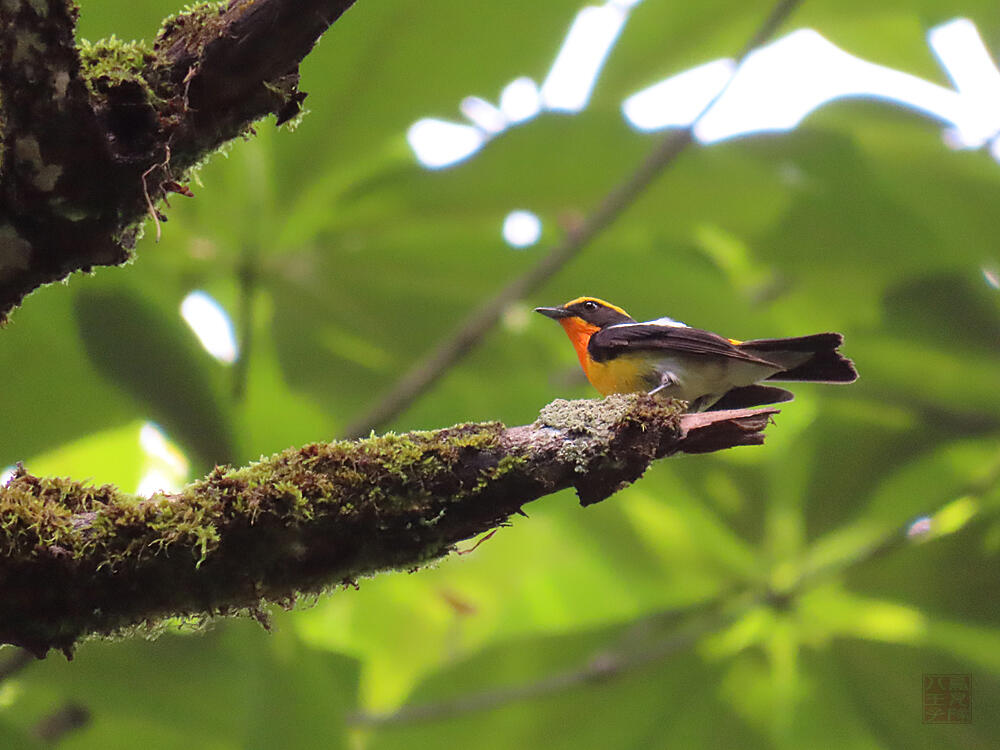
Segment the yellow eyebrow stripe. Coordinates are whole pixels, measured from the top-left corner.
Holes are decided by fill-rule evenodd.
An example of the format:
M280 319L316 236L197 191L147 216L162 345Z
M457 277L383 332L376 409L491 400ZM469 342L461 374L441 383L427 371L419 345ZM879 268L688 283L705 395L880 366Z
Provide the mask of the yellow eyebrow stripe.
M614 310L623 315L630 317L624 309L599 298L587 296L582 296L569 301L564 304L563 307L568 307L575 304L588 301L592 301L603 306Z

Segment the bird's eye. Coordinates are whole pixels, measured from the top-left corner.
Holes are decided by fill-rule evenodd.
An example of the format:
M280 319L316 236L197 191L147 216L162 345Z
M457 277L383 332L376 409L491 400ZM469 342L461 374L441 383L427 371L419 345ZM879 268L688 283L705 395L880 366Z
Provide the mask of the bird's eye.
M598 309L597 303L593 301L587 301L583 303L584 309L588 311L594 311Z

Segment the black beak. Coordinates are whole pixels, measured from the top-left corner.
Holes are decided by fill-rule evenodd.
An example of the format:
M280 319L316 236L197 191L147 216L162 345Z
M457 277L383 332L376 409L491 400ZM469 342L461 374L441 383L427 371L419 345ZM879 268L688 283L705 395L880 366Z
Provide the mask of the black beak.
M539 313L547 317L558 320L559 319L573 316L575 314L564 308L560 307L540 307L535 308L535 312Z

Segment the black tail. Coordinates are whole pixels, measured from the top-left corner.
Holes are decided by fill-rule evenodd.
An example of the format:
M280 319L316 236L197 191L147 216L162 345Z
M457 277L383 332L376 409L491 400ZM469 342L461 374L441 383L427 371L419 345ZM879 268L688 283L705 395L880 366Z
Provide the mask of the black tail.
M793 338L757 340L741 343L740 347L763 359L767 359L780 364L786 361L790 364L787 369L773 375L767 380L788 381L806 381L832 383L851 383L858 379L858 374L851 360L840 354L836 349L843 343L843 337L837 333L822 333L809 336ZM802 353L813 354L807 360L801 361Z

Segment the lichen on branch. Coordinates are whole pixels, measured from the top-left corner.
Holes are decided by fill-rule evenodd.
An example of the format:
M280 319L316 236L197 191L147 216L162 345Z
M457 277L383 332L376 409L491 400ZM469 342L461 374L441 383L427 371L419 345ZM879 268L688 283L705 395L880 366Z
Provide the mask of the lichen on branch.
M92 487L69 479L36 477L20 469L0 493L0 643L18 644L41 656L53 647L70 653L78 640L89 635L120 633L174 616L211 616L243 612L260 613L263 602L291 603L299 594L323 591L384 570L411 570L451 552L455 544L502 525L526 503L565 488L575 488L584 506L600 501L641 476L653 459L680 452L701 452L763 442L763 430L774 410L682 414L675 404L632 393L599 401L552 402L531 425L508 428L498 423L464 424L440 430L316 444L287 450L242 468L220 467L177 493L139 498L110 486Z
M165 20L153 44L110 39L91 44L75 40L77 9L72 0L4 0L0 5L0 287L0 323L35 288L92 266L121 264L128 261L142 221L149 215L159 222L158 202L172 191L187 194L187 171L229 140L249 132L254 121L274 113L279 124L297 115L305 94L298 89L298 66L327 28L351 6L355 0L236 0L199 3Z

